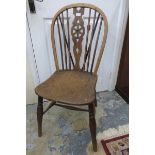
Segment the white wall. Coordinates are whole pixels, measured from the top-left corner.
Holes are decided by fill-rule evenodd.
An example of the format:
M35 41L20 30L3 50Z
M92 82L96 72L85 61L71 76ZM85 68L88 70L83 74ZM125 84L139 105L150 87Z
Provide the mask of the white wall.
M29 61L27 55L26 57L26 104L32 104L37 102L37 96L35 95L34 88L35 88L33 79L32 78L32 73L30 67Z

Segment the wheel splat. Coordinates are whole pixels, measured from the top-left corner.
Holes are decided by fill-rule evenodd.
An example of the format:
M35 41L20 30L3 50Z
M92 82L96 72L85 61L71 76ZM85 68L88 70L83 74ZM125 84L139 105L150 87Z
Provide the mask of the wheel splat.
M72 39L74 43L73 52L74 50L75 64L74 69L79 70L80 70L80 60L82 49L82 45L83 37L85 33L84 21L83 20L82 16L84 13L84 8L80 7L82 8L73 8L73 13L75 17L72 24L73 24L71 29Z

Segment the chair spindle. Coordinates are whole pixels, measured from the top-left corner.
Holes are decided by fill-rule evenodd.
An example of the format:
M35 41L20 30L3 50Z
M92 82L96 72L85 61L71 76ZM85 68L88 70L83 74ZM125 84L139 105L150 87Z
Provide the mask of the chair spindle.
M95 25L96 13L96 9L94 15L94 16L92 29L91 33L91 37L89 46L87 50L88 56L87 66L87 70L88 72L89 65L90 55L91 49L93 38L93 30Z
M59 37L60 48L61 54L61 59L62 65L62 69L64 69L63 55L62 46L61 38L60 29L59 22L57 18L57 24Z
M65 35L64 37L65 33L63 33L63 37L64 47L64 54L65 60L66 70L67 68L67 57L66 48ZM64 16L62 11L62 19L63 31L65 32L64 20Z
M86 53L88 44L88 38L90 30L90 20L91 12L91 8L89 8L89 15L88 19L87 32L86 40L85 49L84 59L84 63L82 69L83 70L85 70L86 57Z
M58 16L59 20L61 24L61 27L63 31L64 40L65 40L68 50L69 50L69 46L66 38L65 31L64 31L62 22L60 16ZM72 56L72 54L70 52L71 61L74 67L74 62Z
M98 32L96 41L95 45L94 54L93 52L93 57L92 61L91 68L90 72L92 72L95 58L96 54L97 47L100 34L101 30L102 22L103 18L101 18L101 19Z
M69 22L68 9L66 10L67 16L67 21L68 35L68 55L69 65L69 69L71 69L71 63L70 50L70 35L69 26Z

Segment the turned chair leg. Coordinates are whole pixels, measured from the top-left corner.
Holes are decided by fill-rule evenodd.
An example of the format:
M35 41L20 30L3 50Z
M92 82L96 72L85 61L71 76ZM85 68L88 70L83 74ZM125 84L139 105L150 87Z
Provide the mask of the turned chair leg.
M96 127L95 112L95 104L93 103L89 105L89 123L91 135L92 140L93 150L95 152L97 152L97 147L96 132Z
M43 111L43 98L39 96L38 97L38 102L37 111L37 115L38 129L38 137L41 137L42 135L42 125Z

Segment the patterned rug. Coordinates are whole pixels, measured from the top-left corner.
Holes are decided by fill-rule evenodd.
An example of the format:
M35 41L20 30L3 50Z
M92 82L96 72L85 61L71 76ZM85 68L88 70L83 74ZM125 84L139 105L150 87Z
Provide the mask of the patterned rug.
M101 141L104 151L106 154L107 155L129 155L129 135L125 135L117 137L111 139L103 140Z
M88 155L93 154L88 151L89 149L89 143L91 143L91 137L89 127L88 113L68 110L63 108L54 106L44 115L43 120L43 135L40 139L37 135L37 122L36 113L37 103L32 105L27 105L27 109L26 130L27 133L26 138L27 138L26 143L26 147L27 155ZM97 98L98 106L96 109L97 134L97 138L100 143L98 143L100 148L102 147L101 140L105 138L105 135L112 135L116 132L108 132L112 129L118 130L118 128L128 124L129 119L128 118L128 114L129 108L127 103L114 91L110 92L103 92L97 93ZM49 106L45 102L44 107ZM94 153L96 155L99 153Z
M92 147L92 143L90 142L87 148L87 155L128 155L129 153L129 128L128 124L124 125L123 125L116 128L109 128L109 129L102 132L100 132L97 134L98 150L96 153L94 153Z

